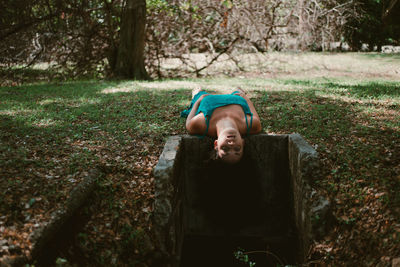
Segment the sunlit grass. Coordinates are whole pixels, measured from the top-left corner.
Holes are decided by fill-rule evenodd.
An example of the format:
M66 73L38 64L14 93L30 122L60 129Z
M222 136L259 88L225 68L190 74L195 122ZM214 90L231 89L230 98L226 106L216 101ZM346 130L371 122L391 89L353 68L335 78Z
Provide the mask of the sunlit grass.
M37 122L32 123L33 126L42 127L44 127L57 126L57 122L51 119L47 118L48 119L42 119Z
M170 80L150 82L103 82L95 83L85 82L69 83L64 86L45 85L11 88L2 88L0 94L9 99L0 103L0 114L17 118L21 121L25 121L27 125L68 127L76 121L82 124L92 124L103 120L102 125L106 125L110 129L120 129L125 126L132 126L134 130L144 129L149 132L157 130L162 133L163 125L154 126L150 120L158 121L164 115L158 109L167 104L165 100L172 101L181 108L185 107L190 101L190 91L194 88L199 86L204 89L219 93L230 92L239 86L248 92L251 97L257 97L262 91L262 104L267 112L276 112L268 99L268 95L281 92L290 93L291 97L286 99L288 108L293 102L293 96L296 100L297 109L290 110L291 114L300 110L303 114L297 114L295 120L306 112L319 112L310 110L306 103L315 96L347 103L359 102L365 104L381 105L394 108L400 103L399 88L397 83L377 80L364 82L345 79L300 79L222 78L206 79ZM278 114L287 115L283 103L276 107L283 110ZM388 119L397 118L395 114L388 116ZM168 97L157 98L161 94ZM386 111L381 109L381 113ZM133 122L137 123L134 127Z

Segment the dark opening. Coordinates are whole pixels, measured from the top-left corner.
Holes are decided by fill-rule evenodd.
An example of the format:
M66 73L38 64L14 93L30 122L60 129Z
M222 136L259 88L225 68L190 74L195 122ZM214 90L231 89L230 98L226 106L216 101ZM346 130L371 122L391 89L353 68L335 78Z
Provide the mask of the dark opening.
M184 239L181 262L181 267L194 266L192 267L217 266L227 266L231 267L242 266L248 266L250 264L236 258L234 254L240 250L248 253L249 261L256 263L256 266L284 266L290 264L294 264L293 253L293 247L294 240L271 240L265 241L260 238L254 237L244 237L240 236L236 237L189 236L188 236Z
M235 165L227 165L217 162L204 162L200 164L191 164L189 169L189 162L200 159L185 154L186 170L181 172L183 200L181 210L183 231L180 266L249 266L249 264L237 259L234 254L240 250L248 254L248 258L258 266L273 266L295 264L296 249L298 241L294 226L290 182L290 174L287 157L287 141L281 140L283 144L273 145L269 148L272 156L257 155L257 150L248 145L244 157L240 163Z

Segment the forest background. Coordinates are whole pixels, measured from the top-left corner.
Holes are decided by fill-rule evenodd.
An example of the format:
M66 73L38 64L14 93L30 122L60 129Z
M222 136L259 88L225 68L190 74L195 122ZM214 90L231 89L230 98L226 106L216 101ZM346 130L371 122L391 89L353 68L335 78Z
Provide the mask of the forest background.
M229 57L241 70L240 59L237 55L245 53L264 53L270 51L330 51L334 50L369 51L380 51L383 45L399 45L400 35L400 6L397 0L369 0L365 1L349 0L308 1L302 0L259 0L255 1L213 0L202 1L190 0L125 0L66 1L48 0L27 1L19 0L0 3L0 54L1 76L14 75L7 71L11 68L22 68L41 63L41 68L51 70L51 78L94 77L116 77L146 79L168 77L178 77L194 74L198 76L205 74L205 69L217 61L223 55ZM190 55L195 53L202 53L207 56L205 63L200 66ZM177 64L165 70L161 65L171 59Z

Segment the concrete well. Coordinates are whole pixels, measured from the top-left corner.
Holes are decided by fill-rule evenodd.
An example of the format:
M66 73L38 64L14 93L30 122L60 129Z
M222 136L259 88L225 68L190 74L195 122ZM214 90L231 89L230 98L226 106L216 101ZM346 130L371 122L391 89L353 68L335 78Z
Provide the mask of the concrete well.
M241 250L251 252L248 257L259 266L274 266L300 263L304 261L312 239L330 203L323 198L316 202L311 200L315 192L310 184L319 174L317 152L298 134L282 135L271 135L261 134L247 137L242 161L236 165L226 165L209 160L209 156L213 149L213 140L209 138L200 139L192 136L171 136L165 144L164 150L154 171L155 177L155 202L153 218L158 245L170 266L247 266L234 257L234 252Z

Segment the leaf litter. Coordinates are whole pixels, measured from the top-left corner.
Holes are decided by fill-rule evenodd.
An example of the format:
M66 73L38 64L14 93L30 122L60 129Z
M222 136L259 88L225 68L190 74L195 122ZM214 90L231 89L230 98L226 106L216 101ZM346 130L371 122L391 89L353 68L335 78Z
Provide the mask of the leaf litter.
M87 211L89 221L74 239L73 247L59 256L73 265L125 265L150 266L155 255L152 233L151 215L154 196L154 178L151 171L157 163L167 134L185 134L183 123L178 119L180 107L168 104L166 109L161 108L172 99L146 98L144 94L137 97L143 105L140 111L151 115L138 123L142 129L133 131L127 127L122 127L122 137L106 129L107 120L102 123L82 117L82 124L90 124L83 134L76 136L57 136L58 132L46 134L33 131L28 134L19 132L20 123L7 121L1 123L0 184L2 190L0 214L0 256L29 255L31 248L30 237L34 231L48 222L51 213L63 204L72 188L80 182L90 168L97 167L105 173ZM267 101L262 92L256 91L252 95L266 133L284 133L299 132L319 153L325 178L317 181L318 188L326 193L334 203L333 212L335 219L331 232L321 240L315 240L309 255L309 262L325 266L361 265L370 266L389 266L400 257L400 142L399 125L395 120L400 114L400 110L369 100L359 99L348 101L335 96L309 94L305 92L267 91ZM151 107L156 110L164 110L161 117L165 122L159 120L156 113L148 111ZM377 108L365 112L363 107L372 105ZM134 104L129 99L123 98L121 103ZM124 122L127 118L121 117L119 121ZM151 119L153 123L149 124L145 119ZM181 97L190 97L188 92ZM162 127L157 133L157 125ZM79 119L73 122L79 125Z

